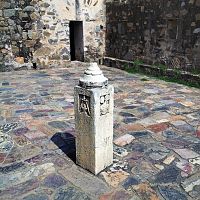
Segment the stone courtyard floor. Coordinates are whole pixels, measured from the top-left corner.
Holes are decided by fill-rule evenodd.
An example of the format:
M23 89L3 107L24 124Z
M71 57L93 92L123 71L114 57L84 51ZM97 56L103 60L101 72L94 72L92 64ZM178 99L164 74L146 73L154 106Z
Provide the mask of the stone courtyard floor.
M88 199L113 200L151 200L164 199L171 200L200 199L200 90L172 83L168 83L142 76L129 74L120 70L101 66L105 76L109 78L110 83L114 85L115 89L114 134L114 164L95 177L75 164L75 139L73 101L73 89L86 68L85 64L74 62L69 67L35 71L24 71L1 73L0 78L0 199L5 200L11 199L40 200L54 199L59 200L84 200Z

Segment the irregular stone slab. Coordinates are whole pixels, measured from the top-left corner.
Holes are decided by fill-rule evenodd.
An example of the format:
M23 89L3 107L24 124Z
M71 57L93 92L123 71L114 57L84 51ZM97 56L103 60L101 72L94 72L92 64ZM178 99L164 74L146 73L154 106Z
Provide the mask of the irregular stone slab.
M127 192L123 190L121 190L114 192L114 194L112 196L111 200L119 200L117 199L121 200L119 199L128 200L133 200L131 197L133 196ZM134 198L136 199L134 200L140 200L138 199ZM136 195L135 197L137 197Z
M184 121L172 121L174 122L169 122L176 127L178 129L185 132L195 132L195 131L194 127L188 124Z
M0 173L4 174L12 172L21 168L24 166L24 163L20 162L18 163L13 163L13 164L2 167L0 167Z
M123 184L123 186L126 190L127 189L131 186L134 185L138 185L139 183L139 181L134 177L131 177L127 178Z
M79 189L71 186L71 187L64 188L64 187L59 189L56 193L54 197L54 200L67 200L71 199L78 200L91 200L91 199L88 195L84 193Z
M194 169L194 166L192 164L185 160L181 159L181 160L176 162L176 166L180 169L185 173L189 175L193 173Z
M151 136L151 132L149 131L137 131L135 132L129 132L129 134L130 134L136 138L149 137Z
M138 118L132 117L127 117L123 119L123 122L126 124L130 124L135 122L139 119Z
M138 123L144 126L144 127L152 125L156 123L156 121L150 117L146 117L148 118L145 118L141 120L138 121Z
M58 172L74 185L79 188L80 188L85 192L91 194L95 197L97 198L98 196L108 192L109 190L110 192L110 187L102 180L96 177L84 170L74 165L70 168L67 168L59 170L58 171Z
M189 149L173 149L175 152L183 158L185 159L189 159L199 157L200 155L193 151Z
M191 176L185 180L181 182L182 187L183 187L186 192L191 192L194 188L195 186L199 186L200 184L200 173L196 173L198 174L195 174Z
M174 166L172 166L174 165L170 166L166 168L156 175L155 178L154 182L157 183L174 183L176 182L179 175L180 175L180 171Z
M148 183L141 183L141 184L134 186L132 186L134 190L135 190L141 199L150 199L155 200L159 200L161 199L157 196L156 191L154 191Z
M164 159L167 155L167 153L161 152L153 152L148 155L151 159L156 161Z
M38 180L34 178L34 179L29 180L25 182L23 182L17 185L11 185L10 183L9 187L10 186L9 188L5 188L2 190L1 191L1 196L3 199L7 199L9 197L13 199L15 199L17 195L18 198L19 196L27 193L31 191L33 191L39 187L40 185ZM5 198L4 196L5 194Z
M168 128L168 124L164 123L158 123L160 124L156 124L148 126L147 128L153 132L157 133L160 132L161 132L167 129Z
M0 176L0 189L7 188L8 188L12 185L13 186L29 181L39 176L41 177L45 176L44 177L50 174L55 172L54 164L52 163L46 163L41 165L28 167L24 168L23 170L19 168L19 170L12 172L12 171L8 173L1 175Z
M39 131L30 131L32 132L28 132L24 134L26 138L27 137L30 141L35 140L36 140L47 137L45 134Z
M177 121L169 122L176 127L183 125L184 125L188 124L184 121L183 121L179 120L181 121Z
M14 134L17 135L22 135L28 132L30 130L26 127L22 127L24 128L19 128L14 130Z
M199 143L192 145L192 149L196 152L200 154L200 141Z
M175 156L173 155L172 155L168 157L163 161L164 164L169 165L170 164L175 160Z
M160 90L156 88L157 89L154 88L152 89L145 89L142 91L148 94L157 94L161 92Z
M46 187L53 188L57 188L66 184L67 184L67 182L62 176L55 174L51 174L44 179L42 184Z
M116 187L127 178L130 174L122 170L121 171L111 172L103 172L102 171L101 176L102 174L105 180L110 186L115 187Z
M49 200L49 197L45 194L31 194L29 195L24 197L23 200Z
M100 196L99 200L123 200L121 199L126 200L140 200L138 196L137 198L137 195L128 193L127 191L121 190L116 190L118 191L109 192L111 193L104 194Z
M186 195L182 192L171 187L159 186L158 189L159 187L159 191L164 198L166 200L186 200L188 199Z
M180 137L172 130L165 130L162 134L163 136L170 139L176 138Z
M126 145L131 143L135 138L135 137L129 134L126 134L114 140L114 144L122 147Z
M132 174L133 174L139 179L143 181L145 181L152 176L158 173L159 170L154 166L153 165L153 164L144 160L142 160L140 161L135 163L135 164L131 170Z
M118 114L124 117L136 117L132 114L127 112L121 112Z

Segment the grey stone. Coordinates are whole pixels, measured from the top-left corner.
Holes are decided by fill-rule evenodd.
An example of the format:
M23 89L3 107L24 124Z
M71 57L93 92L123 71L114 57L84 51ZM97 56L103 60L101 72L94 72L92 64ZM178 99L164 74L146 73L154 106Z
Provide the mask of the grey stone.
M157 174L154 182L157 183L175 183L177 180L180 173L180 172L176 167L172 165L173 166L170 166L161 171L159 174Z
M36 9L32 6L27 6L22 10L25 12L34 12L35 10Z
M56 38L52 39L49 39L48 42L53 45L58 43L58 39Z
M74 187L69 187L67 188L62 188L57 191L54 197L54 200L90 200L90 199L86 194Z
M15 16L16 12L16 10L14 9L5 9L4 12L4 16L6 17L10 17Z
M57 188L66 184L67 184L67 181L61 176L56 174L52 174L50 175L44 179L43 184L45 186L51 188Z
M166 200L186 200L188 199L186 195L183 193L171 187L159 186L158 189L159 187L159 191L164 198Z
M31 194L23 198L23 200L49 200L48 196L44 194Z
M127 189L131 186L134 185L138 185L139 183L139 182L136 178L132 177L128 177L130 178L127 178L123 184L123 186L126 190Z
M183 187L186 192L190 192L195 188L193 187L200 186L200 173L197 173L193 175L181 182L182 187Z

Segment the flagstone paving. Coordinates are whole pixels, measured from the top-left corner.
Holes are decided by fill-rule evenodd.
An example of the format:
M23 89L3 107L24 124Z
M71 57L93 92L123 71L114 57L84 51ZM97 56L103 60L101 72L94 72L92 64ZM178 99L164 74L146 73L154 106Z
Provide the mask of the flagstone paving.
M30 71L8 72L0 74L0 199L46 200L51 199L58 200L69 199L80 200L92 199L109 200L153 200L162 199L171 200L200 199L200 90L173 83L168 83L142 76L129 74L119 70L102 66L103 71L115 88L114 133L114 164L95 177L75 164L75 139L73 101L73 89L86 68L85 64L75 62L68 66L38 71Z

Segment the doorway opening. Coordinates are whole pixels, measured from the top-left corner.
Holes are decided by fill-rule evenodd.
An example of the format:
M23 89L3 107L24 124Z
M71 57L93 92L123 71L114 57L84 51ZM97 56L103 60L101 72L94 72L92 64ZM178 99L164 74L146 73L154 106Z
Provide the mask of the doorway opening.
M71 61L77 60L80 61L84 61L84 52L83 35L83 22L81 21L70 21L69 28L70 26L70 47Z

